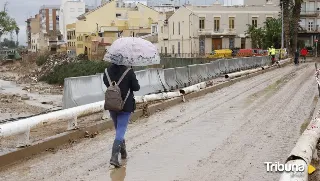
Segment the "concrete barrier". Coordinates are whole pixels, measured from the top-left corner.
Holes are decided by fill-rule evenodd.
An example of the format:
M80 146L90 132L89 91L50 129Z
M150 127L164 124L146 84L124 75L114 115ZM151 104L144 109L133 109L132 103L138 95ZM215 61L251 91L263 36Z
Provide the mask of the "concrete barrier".
M164 69L164 75L165 81L168 86L169 90L174 90L179 88L178 85L177 81L176 70L174 68L170 68L168 69Z
M263 57L248 57L233 59L221 59L210 62L212 63L192 65L185 67L180 67L169 69L151 69L136 71L136 75L141 87L140 91L135 93L136 96L141 96L152 93L181 88L204 81L210 78L216 77L222 74L230 73L241 70L245 70L270 64L271 60L267 55ZM106 88L103 82L103 74L96 74L98 75L70 78L65 79L63 102L63 107L64 109L91 103L104 100L104 93Z
M182 88L190 85L189 76L189 71L187 67L177 67L176 69L175 67L177 80L178 86L180 88Z
M83 105L92 103L104 100L104 93L103 88L101 82L102 82L101 75L94 75L90 76L86 76L78 77L66 78L64 82L63 103L63 109L70 108Z
M153 89L153 88L150 84L149 75L149 71L145 70L143 70L135 72L137 80L139 81L140 86L140 90L137 92L135 92L136 97L137 96L141 96L152 93Z
M213 77L217 77L221 75L221 72L219 68L219 62L214 61L212 62L207 64L208 74L212 76Z
M201 79L201 81L207 81L210 77L208 70L208 68L206 64L199 64L199 71L200 69L199 75Z
M220 72L226 74L224 73L229 73L230 72L228 67L229 65L228 64L228 60L226 59L225 59L216 60L219 62L219 68Z
M201 82L201 78L199 74L200 74L200 69L199 65L195 64L197 65L190 65L186 67L188 67L189 75L189 81L192 85Z
M148 72L149 76L149 84L153 89L151 93L157 93L161 92L166 91L169 89L167 85L166 84L164 74L164 70L162 69L147 69L146 71Z

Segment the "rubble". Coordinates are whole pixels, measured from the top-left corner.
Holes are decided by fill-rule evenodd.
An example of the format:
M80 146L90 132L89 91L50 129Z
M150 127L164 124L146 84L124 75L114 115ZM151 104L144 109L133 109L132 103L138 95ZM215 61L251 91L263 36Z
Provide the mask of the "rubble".
M30 100L30 97L26 94L25 94L21 96L21 100Z
M50 73L53 72L54 68L63 64L65 64L79 61L79 59L75 57L68 57L68 54L58 53L56 54L49 55L48 59L44 64L37 68L32 71L31 74L23 76L21 79L24 80L28 80L31 82L38 82L41 77Z

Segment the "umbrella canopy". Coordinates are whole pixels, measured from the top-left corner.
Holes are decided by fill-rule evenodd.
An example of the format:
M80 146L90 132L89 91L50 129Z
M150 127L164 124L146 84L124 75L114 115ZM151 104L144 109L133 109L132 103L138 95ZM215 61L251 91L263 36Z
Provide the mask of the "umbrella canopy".
M150 42L146 40L140 38L132 37L125 37L116 40L112 44L107 52L104 57L104 60L118 65L133 66L145 66L157 64L160 64L160 57L158 53L157 47Z

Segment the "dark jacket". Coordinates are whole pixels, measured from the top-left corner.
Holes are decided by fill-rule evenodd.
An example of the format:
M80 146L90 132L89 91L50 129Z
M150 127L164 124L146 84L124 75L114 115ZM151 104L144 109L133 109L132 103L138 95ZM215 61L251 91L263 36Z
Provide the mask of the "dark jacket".
M133 91L138 91L140 90L140 86L133 70L131 69L126 75L122 81L119 85L121 92L122 99L124 100L126 96L129 89L131 90L128 98L124 106L123 111L124 112L133 112L136 108ZM127 68L126 66L120 66L113 64L107 69L111 81L115 81L118 82L118 81ZM106 87L109 87L109 83L105 73L104 72L103 80Z

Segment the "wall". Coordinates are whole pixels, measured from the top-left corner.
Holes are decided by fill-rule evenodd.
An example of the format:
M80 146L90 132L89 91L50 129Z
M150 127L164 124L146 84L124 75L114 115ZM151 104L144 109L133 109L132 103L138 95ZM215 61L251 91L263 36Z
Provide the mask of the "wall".
M35 15L35 18L32 18L30 22L31 32L32 33L39 33L40 31L40 17L39 15Z

